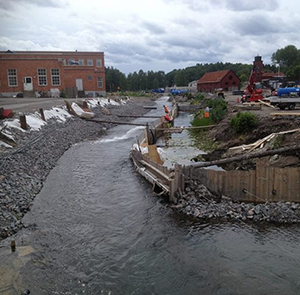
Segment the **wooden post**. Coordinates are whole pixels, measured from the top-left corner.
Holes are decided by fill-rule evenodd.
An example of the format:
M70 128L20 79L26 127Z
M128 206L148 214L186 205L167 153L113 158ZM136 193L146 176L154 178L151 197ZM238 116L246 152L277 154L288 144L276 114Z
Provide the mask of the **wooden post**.
M88 101L83 101L83 106L84 108L89 109L87 102Z
M15 252L16 248L16 245L15 240L12 240L11 243L11 251L14 252Z
M43 110L43 108L40 108L39 110L41 117L42 120L45 121L46 121Z
M151 141L149 127L148 121L146 124L146 131L147 141L148 145L151 145Z
M20 114L20 124L22 129L27 130L27 126L26 117L23 113L21 116Z

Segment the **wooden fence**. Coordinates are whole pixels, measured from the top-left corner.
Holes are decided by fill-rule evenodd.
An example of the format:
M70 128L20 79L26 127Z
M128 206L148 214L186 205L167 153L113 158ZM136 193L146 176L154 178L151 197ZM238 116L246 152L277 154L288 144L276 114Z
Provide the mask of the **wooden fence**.
M180 167L180 177L185 179L181 183L189 179L198 180L213 192L221 195L225 195L237 200L253 202L278 201L287 201L300 202L300 167L294 167L280 168L270 166L267 160L263 158L256 161L256 170L242 171L219 171L201 168L196 168L192 166L186 166Z

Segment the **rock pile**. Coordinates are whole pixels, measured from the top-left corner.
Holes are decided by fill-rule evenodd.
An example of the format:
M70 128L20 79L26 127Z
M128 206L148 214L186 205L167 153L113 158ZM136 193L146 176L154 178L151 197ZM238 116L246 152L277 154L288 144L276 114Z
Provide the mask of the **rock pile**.
M188 216L205 220L210 219L231 220L235 220L259 222L269 222L285 224L292 223L300 223L300 204L291 202L284 202L257 204L252 203L236 202L224 196L220 197L214 195L203 185L193 180L186 188L182 194L177 194L175 203L172 207L173 209L178 210Z
M0 153L0 239L16 233L19 229L23 227L22 218L27 211L29 210L33 200L41 189L44 181L50 171L55 165L64 152L74 144L89 138L98 138L105 133L105 130L115 125L107 123L97 123L86 121L80 118L72 117L64 123L59 123L53 120L49 120L45 126L39 131L22 132L15 129L14 137L19 145L9 151ZM145 105L153 105L152 101L144 102L128 102L127 104L118 106L112 105L108 106L109 112L114 115L109 116L104 114L100 106L94 108L95 118L113 121L123 121L127 118L120 118L115 115L142 115L149 111L142 107Z

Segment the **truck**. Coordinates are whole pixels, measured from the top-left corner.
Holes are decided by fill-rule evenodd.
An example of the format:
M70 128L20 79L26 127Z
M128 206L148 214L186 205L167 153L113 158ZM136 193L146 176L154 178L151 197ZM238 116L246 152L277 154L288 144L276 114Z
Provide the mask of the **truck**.
M268 97L268 99L271 105L275 106L282 110L286 108L290 110L294 110L297 105L300 105L300 88L296 87L284 87L286 88L281 88L277 89L277 95Z
M158 88L156 89L155 89L150 90L154 93L164 93L165 92L164 88Z
M188 92L187 90L174 89L170 89L170 93L173 95L181 95L185 93L189 93Z

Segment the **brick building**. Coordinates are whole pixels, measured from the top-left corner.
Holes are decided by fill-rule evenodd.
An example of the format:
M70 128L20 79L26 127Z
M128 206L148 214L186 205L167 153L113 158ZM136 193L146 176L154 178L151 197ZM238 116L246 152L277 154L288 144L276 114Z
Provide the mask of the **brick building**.
M73 96L77 95L82 96L87 95L93 97L106 94L105 81L104 52L58 52L17 51L13 52L9 50L5 52L0 52L0 94L3 96L12 96L22 92L26 96L34 96L41 93L50 95L65 90L69 96Z
M255 56L253 63L253 67L250 77L254 74L253 77L253 82L261 82L264 80L281 80L285 78L285 75L281 72L278 69L278 72L268 72L264 71L264 66L263 61L261 56Z
M231 70L221 70L223 71L219 71L206 73L198 80L197 87L198 91L207 92L216 92L214 91L221 88L226 91L230 91L239 89L240 80L238 76Z

